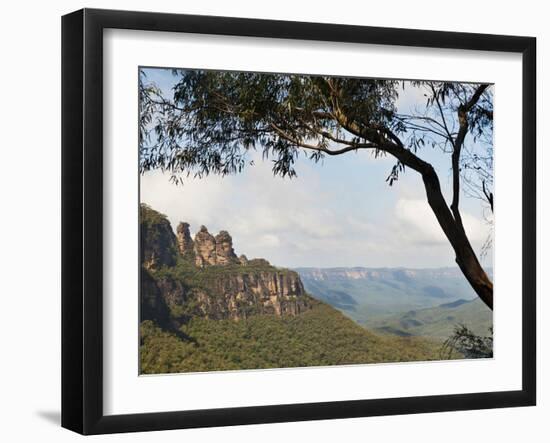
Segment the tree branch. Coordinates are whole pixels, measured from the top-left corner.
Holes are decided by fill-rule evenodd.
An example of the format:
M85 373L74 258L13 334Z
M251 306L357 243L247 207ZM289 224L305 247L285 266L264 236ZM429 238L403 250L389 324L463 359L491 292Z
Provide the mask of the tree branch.
M292 136L282 129L273 123L269 124L277 134L282 138L300 147L307 149L325 153L325 154L333 156L342 154L351 151L359 149L367 149L376 148L376 146L372 144L368 143L348 144L344 148L333 150L327 148L321 145L314 145L306 143Z
M436 102L442 121L442 125L445 131L450 142L452 143L452 136L447 124L446 121L442 107L438 96L433 85L433 83L429 83Z
M485 180L483 180L482 183L482 189L485 196L490 206L491 212L495 212L493 210L493 193L487 190Z
M464 104L460 105L458 109L459 130L453 144L453 152L451 157L453 178L453 197L451 205L451 209L454 217L462 230L464 230L464 228L459 208L460 188L460 160L461 150L467 133L469 128L468 117L468 113L472 108L477 103L481 96L488 86L486 83L477 87L471 98Z

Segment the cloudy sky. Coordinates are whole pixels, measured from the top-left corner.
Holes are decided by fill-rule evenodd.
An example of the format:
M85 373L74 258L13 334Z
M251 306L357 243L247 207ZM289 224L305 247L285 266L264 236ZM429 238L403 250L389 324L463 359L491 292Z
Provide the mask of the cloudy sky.
M349 266L386 267L431 267L454 266L454 255L427 203L420 175L408 169L391 188L385 181L394 162L391 157L375 159L369 152L363 151L329 158L317 164L303 157L296 163L298 177L293 179L274 177L271 171L271 161L262 161L260 154L252 153L250 158L255 164L238 175L227 177L211 176L201 179L185 179L183 185L173 185L168 176L158 172L148 172L141 177L141 201L167 215L174 228L180 220L190 222L192 235L204 224L214 234L225 228L232 236L237 254L246 254L249 258L262 257L279 266L294 267L304 266L325 267ZM479 252L490 230L483 216L483 207L479 201L462 196L461 207L466 228L474 248ZM447 198L451 190L450 157L429 147L419 155L432 163L437 170ZM170 91L175 79L168 70L147 70L148 80L153 81L164 91ZM424 98L419 90L400 96L398 107L400 112L405 112ZM482 260L484 265L491 266L491 253Z

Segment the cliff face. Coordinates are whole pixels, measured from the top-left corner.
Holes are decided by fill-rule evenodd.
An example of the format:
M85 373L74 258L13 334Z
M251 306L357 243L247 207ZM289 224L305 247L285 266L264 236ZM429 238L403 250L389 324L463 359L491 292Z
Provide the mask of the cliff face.
M198 291L196 299L198 301L196 314L215 319L231 318L236 320L257 314L264 314L280 316L295 316L311 308L311 300L306 294L299 277L295 272L274 270L256 272L229 274L223 275L213 281L209 291Z
M296 272L271 266L266 259L248 259L243 254L238 258L234 251L232 238L226 230L214 236L203 225L192 240L188 223L179 223L175 236L168 220L161 214L147 207L141 220L142 256L141 303L142 320L155 318L160 325L184 321L193 316L200 316L212 319L230 319L239 320L255 315L294 316L311 309L314 300L306 294L301 280Z
M153 210L147 206L143 205L140 208L140 239L141 263L144 268L149 270L158 269L164 266L176 266L177 257L176 238L169 222L163 215Z
M178 248L180 255L185 256L189 252L193 251L194 247L194 243L191 237L190 232L190 226L188 223L180 222L177 228L177 240Z

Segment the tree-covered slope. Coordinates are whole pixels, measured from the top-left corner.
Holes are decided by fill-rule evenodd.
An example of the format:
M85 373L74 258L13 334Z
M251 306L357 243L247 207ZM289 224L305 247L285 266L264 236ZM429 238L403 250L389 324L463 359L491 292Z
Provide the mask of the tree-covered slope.
M431 360L439 358L440 345L423 339L382 336L369 332L333 308L317 301L310 310L293 317L280 317L272 315L255 315L243 320L213 320L200 317L193 318L176 332L166 332L150 321L142 321L140 350L141 372L146 374L268 368L363 364L369 363Z

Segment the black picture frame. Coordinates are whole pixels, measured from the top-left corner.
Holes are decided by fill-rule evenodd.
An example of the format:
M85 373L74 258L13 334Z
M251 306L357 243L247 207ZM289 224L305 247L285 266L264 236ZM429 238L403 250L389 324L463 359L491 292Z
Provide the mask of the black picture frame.
M536 38L524 37L400 29L220 17L83 9L64 16L62 20L62 426L82 434L96 434L341 418L526 406L536 404ZM103 412L103 345L102 341L103 309L102 289L103 279L103 149L102 145L103 129L103 30L109 28L308 40L518 53L522 55L522 131L523 240L522 261L522 390L493 392L299 404L290 404L106 416Z

